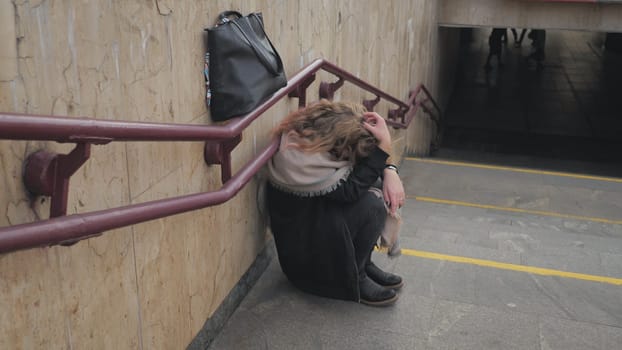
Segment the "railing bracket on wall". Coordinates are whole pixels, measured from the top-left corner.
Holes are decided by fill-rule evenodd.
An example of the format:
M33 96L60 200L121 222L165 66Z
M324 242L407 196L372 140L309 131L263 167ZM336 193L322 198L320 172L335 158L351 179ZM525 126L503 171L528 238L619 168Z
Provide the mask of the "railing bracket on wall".
M403 108L399 107L395 109L389 109L387 115L388 119L395 121L400 120L400 123L405 123L404 118L405 115L407 111L408 110Z
M381 98L379 97L381 96L376 96L376 98L375 99L363 100L362 103L369 112L370 110L370 112L374 110L375 105L379 103Z
M315 79L315 74L313 74L301 81L300 85L299 85L292 91L288 94L288 97L292 97L300 99L299 100L299 108L302 108L306 106L306 91L307 89Z
M221 167L221 179L223 184L227 182L232 176L231 157L231 153L236 146L241 142L242 138L241 134L239 134L232 138L224 140L210 140L206 141L204 149L204 156L205 162L209 165L214 165L219 164Z
M30 154L25 161L24 172L24 183L28 191L35 195L51 196L50 218L62 216L66 215L69 186L69 178L90 158L90 143L77 143L75 148L68 155L52 153L41 150Z
M330 100L334 99L334 94L344 83L344 78L340 76L338 80L336 82L332 83L325 82L321 82L319 90L319 94L320 98L324 98Z

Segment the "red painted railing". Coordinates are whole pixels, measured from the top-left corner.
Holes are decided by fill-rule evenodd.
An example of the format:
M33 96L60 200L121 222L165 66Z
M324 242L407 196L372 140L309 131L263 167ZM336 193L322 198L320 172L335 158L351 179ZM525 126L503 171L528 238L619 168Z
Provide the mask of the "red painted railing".
M424 86L420 85L411 93L408 101L404 102L376 88L327 61L319 58L295 74L286 85L253 111L244 116L232 119L225 125L196 125L134 122L81 118L7 113L0 113L0 139L19 140L42 140L77 144L69 154L55 154L42 151L32 153L24 163L24 183L32 194L51 196L50 219L0 228L0 253L35 247L59 244L69 244L100 234L105 231L223 203L234 197L253 177L278 149L278 140L274 140L235 174L231 174L231 152L241 140L242 131L269 108L286 96L299 98L299 106L306 106L306 90L315 79L315 73L324 70L338 77L337 83L320 83L320 97L330 99L338 88L346 81L376 95L375 99L362 102L371 111L381 98L397 106L389 112L388 124L396 128L407 128L419 107L440 125L440 109ZM204 157L207 165L220 164L223 187L215 191L181 196L86 213L66 215L67 198L70 177L89 159L91 144L101 145L115 141L206 141Z

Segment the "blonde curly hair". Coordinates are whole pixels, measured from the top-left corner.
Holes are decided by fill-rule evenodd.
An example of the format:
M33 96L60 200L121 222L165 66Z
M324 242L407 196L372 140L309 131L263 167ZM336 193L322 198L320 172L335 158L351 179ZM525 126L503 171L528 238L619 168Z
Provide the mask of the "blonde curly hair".
M307 152L328 152L337 160L346 160L355 162L360 158L367 157L372 150L377 144L375 137L363 126L365 107L359 104L347 102L334 102L325 100L320 101L290 114L273 130L277 134L285 134L293 130L305 141L297 147Z

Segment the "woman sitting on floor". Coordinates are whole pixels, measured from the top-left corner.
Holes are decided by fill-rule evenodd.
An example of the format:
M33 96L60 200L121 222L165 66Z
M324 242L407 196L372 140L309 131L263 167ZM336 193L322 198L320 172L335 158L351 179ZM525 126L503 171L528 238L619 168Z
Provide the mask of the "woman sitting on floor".
M376 113L366 112L362 105L323 100L289 115L275 130L281 137L280 148L268 165L269 177L267 196L271 227L274 237L282 270L294 285L305 292L327 297L355 301L371 305L390 305L398 299L397 291L403 284L401 277L383 271L371 262L371 253L384 227L388 212L393 215L404 202L404 190L395 166L385 163L391 151L391 138L385 120ZM380 177L383 181L383 191L380 197L369 190Z

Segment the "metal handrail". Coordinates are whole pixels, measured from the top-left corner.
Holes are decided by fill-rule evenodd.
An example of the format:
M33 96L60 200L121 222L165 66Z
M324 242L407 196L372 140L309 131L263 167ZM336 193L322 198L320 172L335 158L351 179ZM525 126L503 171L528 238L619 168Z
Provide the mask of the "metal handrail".
M223 140L237 136L259 116L281 99L295 90L302 82L321 68L326 61L318 59L301 70L290 79L287 84L254 110L244 116L233 118L225 125L204 125L138 122L83 118L63 117L44 115L36 115L0 113L0 139L25 140L35 140L65 142L86 142L96 144L103 144L113 141L188 141Z
M232 198L248 183L257 172L272 156L278 148L278 140L274 140L224 185L220 190L153 201L121 207L80 214L76 214L49 219L39 222L17 225L6 228L0 229L0 252L6 252L33 247L48 245L73 243L77 241L99 235L104 231L131 225L151 220L220 204L225 202Z
M254 110L246 115L231 119L226 125L200 125L136 122L8 113L0 113L0 139L21 140L39 140L76 143L76 148L68 155L44 156L30 168L26 167L32 173L38 172L43 174L25 174L25 180L30 180L41 194L53 195L65 200L57 211L51 210L51 219L0 228L0 253L42 246L72 243L101 234L105 231L223 203L234 197L266 163L278 149L278 140L274 139L260 152L235 174L231 176L230 153L239 141L243 130L268 109L286 96L299 98L299 105L304 106L306 102L306 89L315 78L315 73L321 69L376 95L376 101L366 101L371 108L381 98L398 106L393 112L393 120L386 121L395 128L407 128L412 118L406 120L405 116L414 112L421 103L415 102L420 91L424 91L436 107L440 116L440 110L427 91L422 85L412 92L407 104L323 59L317 59L296 73L287 84ZM113 141L206 141L205 157L207 164L221 164L224 184L219 190L170 198L79 214L65 215L63 209L66 202L69 178L90 156L90 144L105 144ZM50 192L51 182L62 185L63 193ZM62 167L57 164L67 165L73 169L62 171L60 175L49 170ZM57 160L54 167L49 165Z
M63 143L74 143L83 142L95 144L105 144L112 141L191 141L220 140L229 139L238 135L258 117L282 98L295 92L298 87L312 75L321 69L334 74L375 95L397 105L401 108L408 109L408 104L380 90L342 69L323 59L317 59L297 73L287 84L261 105L251 112L244 116L231 119L226 125L207 125L138 122L97 119L11 113L0 113L0 139L15 140L26 140L55 141ZM390 122L393 127L407 128L409 124Z

